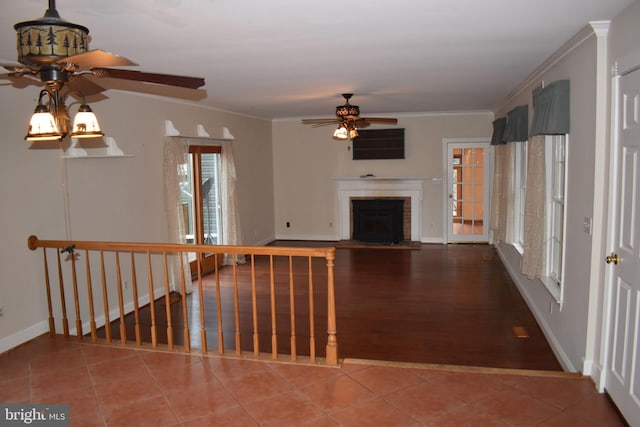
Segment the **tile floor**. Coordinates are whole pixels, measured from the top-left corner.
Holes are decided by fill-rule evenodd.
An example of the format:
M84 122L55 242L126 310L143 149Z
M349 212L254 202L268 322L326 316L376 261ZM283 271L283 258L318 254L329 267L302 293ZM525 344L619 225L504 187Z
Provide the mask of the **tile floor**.
M347 360L340 368L335 368L153 352L144 350L111 348L43 336L0 356L0 403L69 403L71 426L429 426L624 426L623 422L605 396L598 394L589 379L555 373L528 375L507 371L454 370L443 367L396 366Z

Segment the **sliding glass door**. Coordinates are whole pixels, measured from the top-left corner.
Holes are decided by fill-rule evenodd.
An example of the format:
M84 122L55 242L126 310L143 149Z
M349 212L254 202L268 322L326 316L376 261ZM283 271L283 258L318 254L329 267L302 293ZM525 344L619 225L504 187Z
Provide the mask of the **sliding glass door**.
M186 239L187 243L214 245L220 244L222 231L220 195L220 160L221 146L189 146L190 159L186 173L187 177L182 189L182 201ZM201 260L203 268L203 274L213 270L215 263L211 256L204 256ZM194 254L190 260L192 275L197 273L197 262Z

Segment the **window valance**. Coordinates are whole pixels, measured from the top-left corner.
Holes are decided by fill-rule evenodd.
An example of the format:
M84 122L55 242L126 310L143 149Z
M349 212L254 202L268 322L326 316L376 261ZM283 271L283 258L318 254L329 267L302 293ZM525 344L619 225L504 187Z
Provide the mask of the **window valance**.
M507 121L506 117L502 117L504 118L499 118L493 121L493 132L491 140L491 145L499 145L507 143L504 139L504 133Z
M504 139L507 142L516 142L527 141L528 137L528 105L522 105L515 108L508 112L507 117L507 121L505 130Z
M550 84L533 95L533 105L534 111L531 129L531 135L560 135L570 133L570 89L569 80L559 80Z

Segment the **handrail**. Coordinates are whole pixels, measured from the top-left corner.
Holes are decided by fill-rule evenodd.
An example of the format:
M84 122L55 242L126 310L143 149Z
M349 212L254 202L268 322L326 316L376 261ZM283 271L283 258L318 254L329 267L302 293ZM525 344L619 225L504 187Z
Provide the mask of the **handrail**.
M289 333L289 359L295 361L307 358L313 363L338 364L334 278L335 247L321 247L203 245L160 243L45 240L30 235L27 243L30 250L42 248L50 334L55 334L57 317L65 337L76 335L81 341L87 328L92 342L103 341L108 344L119 337L119 345L129 345L132 338L137 346L150 345L153 349L165 345L170 350L191 351L191 340L198 341L202 354L208 353L207 335L217 335L217 350L220 355L226 355L224 334L233 333L234 355L248 357L250 353L241 348L246 334L252 343L252 357L261 357L260 342L271 342L271 359L282 359L286 345L278 347L278 334ZM196 253L197 277L193 282L194 292L188 296L184 253ZM316 355L316 328L326 324L326 343L324 361L319 361ZM55 283L51 280L47 249L55 249L59 299L51 293ZM205 253L216 259L213 277L202 275L202 259ZM304 345L297 339L300 331L306 330L310 337L307 355L299 356L297 351ZM67 297L73 295L73 314L75 318L75 334L70 331L67 315ZM220 267L218 260L225 254L230 254L234 261L229 267ZM259 319L268 315L270 334L265 340L266 326L261 332ZM315 259L325 259L326 270L314 271L313 264ZM313 301L326 296L326 312ZM216 330L207 330L207 319L216 319ZM148 304L149 318L147 326L141 320ZM238 265L237 260L240 255L246 256L248 265ZM84 269L75 265L83 254L85 258ZM88 326L83 324L82 316L89 316ZM103 338L98 338L100 326L104 326ZM288 311L287 322L278 319ZM146 262L146 273L139 274L144 270L138 266ZM60 254L67 252L67 256L63 264ZM160 344L160 336L166 337L166 344ZM173 343L180 336L183 345ZM183 333L174 330L174 326L183 328ZM162 310L155 309L158 304L165 305ZM317 285L326 280L326 288ZM120 259L128 253L130 260ZM117 303L117 311L109 307ZM306 307L309 313L300 315Z

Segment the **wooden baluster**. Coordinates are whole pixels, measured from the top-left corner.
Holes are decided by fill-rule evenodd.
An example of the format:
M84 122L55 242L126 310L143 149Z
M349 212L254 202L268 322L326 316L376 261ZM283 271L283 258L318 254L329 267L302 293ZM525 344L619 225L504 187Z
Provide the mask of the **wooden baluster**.
M104 254L103 250L100 250L101 276L103 297L103 301L105 322L105 337L107 343L111 343L112 336L111 333L111 329L109 307L106 277L104 258Z
M147 251L147 259L148 281L149 294L150 302L150 309L151 327L150 327L152 346L153 348L157 348L157 334L156 319L155 304L154 289L153 276L150 251Z
M293 258L290 254L289 259L289 276L290 310L290 323L291 333L290 344L291 348L290 350L291 360L294 361L297 359L296 336L295 308L295 295L294 290L293 267Z
M236 354L240 356L242 351L241 346L240 319L239 308L239 295L237 275L237 263L236 261L237 255L233 253L232 260L233 283L234 295L234 306L235 328L235 340Z
M181 286L182 297L181 298L182 303L183 321L184 326L183 333L185 351L190 353L190 334L188 324L189 326L189 319L187 309L187 296L184 265L183 252L177 252L180 258Z
M200 257L197 256L198 287L198 291L200 308L201 348L203 355L208 353L206 330L205 307L203 284L202 277L202 272L200 266Z
M56 249L57 257L58 276L59 282L60 294L62 314L63 332L64 337L67 338L69 337L69 332L68 321L66 313L66 303L65 296L64 283L62 271L61 266L60 251Z
M87 286L88 298L90 317L90 326L91 340L94 344L97 340L97 329L95 319L95 312L93 296L92 283L90 264L90 258L88 249L85 249L85 262L86 274Z
M120 338L121 344L126 344L127 339L126 334L126 328L124 310L123 293L122 284L122 280L120 264L119 259L119 252L115 251L116 274L116 278L118 295L118 301L120 317L119 322Z
M277 341L276 303L275 286L274 270L273 259L273 255L269 255L270 265L270 293L271 315L271 319L272 333L271 337L272 345L272 358L277 359L278 350Z
M327 365L334 366L338 366L338 353L336 331L335 291L334 286L334 268L335 250L326 255L327 267L328 306L327 317L327 330L326 361Z
M257 301L256 283L255 268L255 258L254 254L251 254L251 281L252 303L253 330L253 345L254 355L257 356L259 355L259 339L258 324Z
M220 355L224 355L224 345L223 322L222 312L221 293L221 286L219 272L219 265L218 254L214 254L215 268L216 295L216 305L218 325L218 352ZM198 266L200 272L201 270L200 261L198 261Z
M75 312L76 330L77 337L81 341L83 335L79 301L77 280L76 263L75 256L76 254L72 246L68 251L70 258L71 256L72 280Z
M313 259L310 255L308 258L309 288L309 310L310 332L310 358L311 362L316 362L316 358L315 329L315 320L314 297L313 278L312 263Z
M55 336L56 332L55 331L55 323L53 313L51 292L49 275L48 264L46 253L46 248L42 248L43 253L44 269L45 283L47 299L47 303L49 312L49 332L50 336Z
M142 346L142 341L140 327L139 304L138 297L137 280L137 276L136 272L134 250L130 251L131 267L132 289L133 298L134 306L134 320L135 324L134 326L136 342L138 346Z
M173 348L173 330L171 316L170 297L169 278L168 271L167 252L163 251L164 278L165 302L166 311L167 331L167 339L168 347L171 351Z

